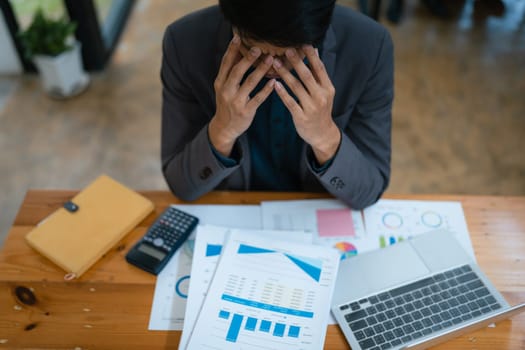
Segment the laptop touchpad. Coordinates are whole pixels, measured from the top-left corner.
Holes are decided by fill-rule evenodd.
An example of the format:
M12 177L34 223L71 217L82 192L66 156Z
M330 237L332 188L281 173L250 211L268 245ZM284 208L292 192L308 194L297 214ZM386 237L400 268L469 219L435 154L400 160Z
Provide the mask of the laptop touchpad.
M360 274L369 289L369 292L378 291L398 284L425 276L430 272L424 263L410 244L398 244L376 252L366 255L366 259L362 259L359 264Z

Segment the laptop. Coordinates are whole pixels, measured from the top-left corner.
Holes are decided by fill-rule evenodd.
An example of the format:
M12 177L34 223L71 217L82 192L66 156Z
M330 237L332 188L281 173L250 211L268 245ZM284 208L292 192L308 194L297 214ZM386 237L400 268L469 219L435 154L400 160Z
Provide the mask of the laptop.
M511 307L449 231L440 230L427 233L382 249L366 253L341 261L331 304L331 310L352 349L374 350L381 349L423 349L473 330L510 317L525 310L525 303Z

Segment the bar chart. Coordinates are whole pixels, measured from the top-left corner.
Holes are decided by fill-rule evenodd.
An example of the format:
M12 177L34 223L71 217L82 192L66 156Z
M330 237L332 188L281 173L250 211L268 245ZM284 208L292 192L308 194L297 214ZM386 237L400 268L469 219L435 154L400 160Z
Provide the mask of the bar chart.
M237 342L238 337L241 332L250 332L253 334L260 333L267 336L283 338L284 337L299 338L301 330L301 326L297 325L275 322L271 320L257 318L236 313L231 314L230 311L220 310L218 317L223 320L228 321L227 332L225 338L226 341L234 343Z
M329 310L326 302L330 296L340 257L337 251L329 248L268 240L258 236L236 235L232 233L230 240L222 249L222 255L214 277L188 344L188 349L199 349L211 347L215 349L274 349L279 348L295 350L320 349L324 341ZM217 249L208 245L206 251L211 253Z

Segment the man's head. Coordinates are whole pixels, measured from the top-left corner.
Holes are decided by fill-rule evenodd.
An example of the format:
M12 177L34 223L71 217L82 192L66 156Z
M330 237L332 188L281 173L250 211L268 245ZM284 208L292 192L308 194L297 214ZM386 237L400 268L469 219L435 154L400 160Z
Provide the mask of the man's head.
M280 47L299 47L307 43L317 48L321 44L329 25L336 0L219 0L220 7L226 19L229 20L242 38L258 42L265 42Z

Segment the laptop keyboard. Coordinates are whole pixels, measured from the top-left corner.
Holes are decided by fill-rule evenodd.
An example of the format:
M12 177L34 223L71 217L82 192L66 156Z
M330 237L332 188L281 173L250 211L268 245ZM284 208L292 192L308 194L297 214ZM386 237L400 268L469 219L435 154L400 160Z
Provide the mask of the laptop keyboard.
M501 308L501 306L468 264L376 295L354 302L339 307L344 312L348 312L345 317L362 349L390 349L469 320Z

